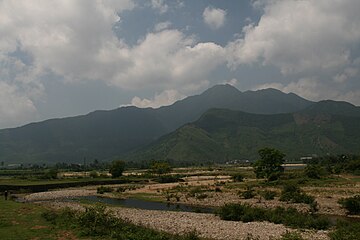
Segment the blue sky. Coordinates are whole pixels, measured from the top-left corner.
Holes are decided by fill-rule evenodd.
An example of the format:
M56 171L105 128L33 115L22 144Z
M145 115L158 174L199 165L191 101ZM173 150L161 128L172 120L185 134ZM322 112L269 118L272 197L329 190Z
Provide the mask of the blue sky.
M157 107L170 104L187 96L197 94L214 85L228 83L243 91L272 87L287 92L292 92L311 100L331 99L348 101L360 106L359 68L360 64L360 0L320 0L316 1L278 0L267 1L263 0L240 1L236 0L114 0L95 1L89 0L0 0L0 128L16 127L33 121L84 114L97 109L111 109L126 105L134 105L140 107Z

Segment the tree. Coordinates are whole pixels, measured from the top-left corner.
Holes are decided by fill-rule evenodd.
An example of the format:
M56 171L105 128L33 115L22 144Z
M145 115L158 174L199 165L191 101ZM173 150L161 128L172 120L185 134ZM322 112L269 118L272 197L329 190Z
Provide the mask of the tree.
M121 160L115 160L117 161L113 161L110 167L109 173L111 174L113 178L115 178L120 177L125 169L125 162Z
M254 168L256 175L257 178L261 178L265 177L269 182L270 179L270 181L277 178L284 170L284 168L280 165L284 164L285 160L284 161L285 154L276 149L270 148L263 148L258 151L259 155L260 155L260 159L256 161Z
M152 172L160 175L161 174L169 173L172 169L169 163L165 162L154 162L151 166L151 168Z

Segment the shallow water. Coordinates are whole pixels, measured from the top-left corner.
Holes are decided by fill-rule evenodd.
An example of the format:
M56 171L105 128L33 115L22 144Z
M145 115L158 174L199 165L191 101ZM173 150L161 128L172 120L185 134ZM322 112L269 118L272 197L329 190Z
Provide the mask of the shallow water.
M176 211L189 212L214 213L215 210L213 208L209 208L192 206L180 203L176 204L160 202L156 202L138 199L131 198L125 199L120 199L108 198L96 196L86 196L82 197L79 197L74 200L86 200L92 202L96 202L126 207L131 208L136 208L150 210Z

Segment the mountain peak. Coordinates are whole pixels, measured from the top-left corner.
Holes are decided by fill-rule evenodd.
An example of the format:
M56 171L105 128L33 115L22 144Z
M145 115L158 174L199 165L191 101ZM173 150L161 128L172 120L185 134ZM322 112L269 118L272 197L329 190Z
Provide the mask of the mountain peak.
M217 84L219 85L215 85L212 87L203 92L203 94L214 94L218 95L223 94L237 94L241 93L237 88L229 84Z

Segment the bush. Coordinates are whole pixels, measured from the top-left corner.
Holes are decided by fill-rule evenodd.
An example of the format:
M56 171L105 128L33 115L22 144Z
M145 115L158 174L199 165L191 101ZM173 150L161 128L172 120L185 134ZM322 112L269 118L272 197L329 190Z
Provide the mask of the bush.
M302 236L299 233L295 232L288 232L282 235L280 240L303 240Z
M118 161L113 161L110 167L109 173L111 174L113 178L117 178L120 177L125 169L125 162L120 160L116 160Z
M184 180L182 179L180 175L162 175L157 178L154 180L160 183L169 183L180 182L184 182Z
M298 228L323 229L327 229L330 225L330 221L326 218L313 215L306 214L298 212L297 210L292 208L286 209L279 207L275 209L265 209L256 207L252 207L248 205L244 204L226 204L218 210L217 214L224 220L241 221L245 222L258 221L267 221L272 222L278 224L283 224L287 226Z
M311 204L315 202L315 198L306 194L302 192L298 186L292 184L291 184L284 185L279 201L283 201L295 203L302 203Z
M246 191L242 192L239 192L239 195L243 197L245 199L250 199L256 196L255 191L254 193L253 187L248 185L247 187L246 185Z
M339 204L341 204L349 213L350 214L360 214L360 195L355 195L355 196L347 198L344 198L339 200Z
M247 190L241 193L241 196L245 199L251 199L255 197L256 195L254 191L255 190L250 189L248 190Z
M43 217L54 225L65 224L69 228L78 230L85 236L95 237L97 239L122 239L141 240L145 239L150 240L198 240L199 238L195 231L191 231L184 235L185 236L174 235L154 230L141 226L137 226L124 220L114 217L112 213L106 210L105 206L97 205L96 206L87 208L85 212L76 214L72 211L68 210L64 210L57 212L44 212Z
M201 200L202 200L208 197L208 195L204 193L199 193L201 194L197 194L195 195L196 199Z
M231 177L234 182L243 182L244 180L244 176L242 174L238 173L234 174L231 176Z
M102 194L106 192L111 192L114 190L110 187L101 186L97 188L97 192L98 194Z
M348 222L340 222L337 224L336 231L329 233L331 240L358 240L360 235L360 222L352 222L354 223Z
M94 207L86 208L86 211L83 213L81 213L78 220L80 225L83 226L83 234L87 236L92 236L107 235L111 233L111 228L116 227L116 225L117 219L116 219L108 212L106 212L106 210L105 206L101 205L97 205Z
M98 172L94 170L95 171L91 171L89 175L91 178L95 178L99 177L99 176Z
M275 191L267 191L269 190L265 191L261 193L262 197L266 200L273 200L275 197L277 195Z
M320 179L322 175L325 175L325 171L320 167L322 166L316 165L307 165L305 169L305 175L309 178L316 179Z

